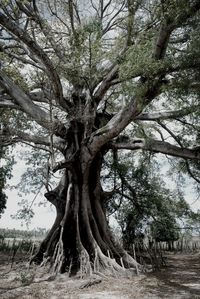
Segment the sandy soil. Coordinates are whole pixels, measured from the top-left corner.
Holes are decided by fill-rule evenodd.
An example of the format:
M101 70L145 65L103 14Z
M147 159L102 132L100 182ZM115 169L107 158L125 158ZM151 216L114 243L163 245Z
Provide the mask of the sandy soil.
M156 272L137 276L128 279L122 278L107 278L93 277L90 279L69 279L66 274L58 275L53 281L48 273L46 275L41 267L37 273L35 269L27 269L24 262L17 260L11 268L6 255L0 255L0 298L5 299L15 299L19 298L24 299L44 299L95 299L155 299L159 298L196 299L200 299L200 253L191 255L168 255L167 260L167 266L161 270ZM91 282L95 281L96 284L83 288L86 284Z

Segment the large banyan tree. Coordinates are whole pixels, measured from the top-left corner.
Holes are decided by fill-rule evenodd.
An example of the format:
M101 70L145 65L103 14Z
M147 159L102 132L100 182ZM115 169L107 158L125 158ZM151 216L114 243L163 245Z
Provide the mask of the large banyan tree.
M111 152L115 162L118 163L121 151L128 150L137 158L136 152L144 152L158 153L183 159L186 168L194 178L196 174L196 163L200 158L198 129L200 76L199 34L200 26L200 0L89 0L85 1L79 0L0 0L0 54L1 58L0 77L0 108L8 117L1 122L1 142L4 146L19 142L34 146L39 152L43 149L50 157L47 174L56 172L62 175L57 187L52 190L46 182L46 199L55 206L57 215L54 224L32 260L38 263L48 260L56 272L69 272L72 276L79 272L86 273L106 271L122 271L126 268L135 268L135 262L122 247L116 243L110 231L106 216L107 201L121 188L116 183L110 192L104 188L101 178L103 164Z

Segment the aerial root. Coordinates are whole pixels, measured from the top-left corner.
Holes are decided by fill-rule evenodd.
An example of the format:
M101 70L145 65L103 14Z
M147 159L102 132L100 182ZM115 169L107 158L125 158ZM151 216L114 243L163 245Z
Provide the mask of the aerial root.
M89 255L85 248L82 246L81 245L80 261L80 269L79 274L80 278L82 278L86 276L91 276L92 274L92 269Z
M63 235L63 227L61 227L60 237L58 242L55 248L53 256L53 264L52 269L53 275L57 275L59 273L62 266L64 256L63 243L62 239Z
M60 224L61 228L59 240L56 246L53 256L53 262L54 260L53 269L53 275L57 275L57 273L60 273L61 268L63 264L65 258L63 242L63 234L64 228L66 221L69 209L70 200L71 196L72 183L71 183L68 185L66 203L65 207L65 211L64 216Z

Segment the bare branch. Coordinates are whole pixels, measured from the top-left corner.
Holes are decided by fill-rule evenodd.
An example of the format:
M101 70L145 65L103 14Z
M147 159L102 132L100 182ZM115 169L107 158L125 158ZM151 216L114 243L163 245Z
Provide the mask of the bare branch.
M39 25L42 32L50 43L55 53L59 59L63 59L64 55L63 54L63 50L56 41L54 36L51 27L46 20L45 22L44 20L40 15L35 2L33 3L34 9L27 3L26 4L25 2L26 6L21 3L21 1L16 1L16 2L20 9L22 11L30 18L36 22Z
M72 171L73 167L73 163L75 160L76 156L78 152L76 151L71 157L69 160L63 160L59 162L55 163L55 165L53 167L53 171L54 173L59 170L62 169L71 169Z
M200 179L195 175L190 167L190 165L188 161L189 160L184 161L186 162L186 166L188 174L199 184L200 184Z
M121 8L118 8L117 12L111 17L107 24L105 28L104 28L102 33L103 35L110 30L113 26L114 24L115 26L116 21L116 17L122 12L125 6L125 1L123 1L120 7Z
M183 117L192 113L195 112L200 109L200 106L198 105L194 105L196 106L193 106L185 108L179 110L167 111L162 111L154 113L143 113L137 116L135 119L140 120L149 121L153 121L169 119L174 119Z
M106 93L112 84L112 80L115 79L116 76L118 72L119 66L117 65L112 65L112 66L108 72L107 76L105 78L101 83L97 90L95 91L94 96L95 99L98 104L102 98Z
M160 122L158 122L160 126L166 130L174 139L181 148L185 148L184 147L179 137L174 134L166 125L159 121ZM188 174L198 183L200 183L200 181L193 172L190 167L190 165L187 158L185 158L185 163Z
M7 108L11 109L22 110L21 107L12 102L10 97L6 95L0 95L0 108Z
M60 17L59 16L57 10L56 2L54 2L55 9L53 11L53 9L49 0L47 0L48 7L52 15L56 17L63 26L66 27L68 32L70 32L70 29L67 23L63 21L64 20Z
M5 129L0 130L0 140L10 144L21 142L24 143L31 145L39 145L43 146L48 147L48 151L50 151L51 142L50 137L51 136L33 135L31 133L27 133L19 130L15 130L14 128L5 127L7 128ZM53 146L61 151L64 149L64 141L62 138L55 136L53 136Z
M13 22L5 15L0 12L0 24L6 29L20 39L29 49L32 53L36 55L41 62L46 68L48 75L51 80L52 84L54 88L54 92L56 101L58 101L58 104L66 110L70 109L66 101L64 100L63 95L62 87L59 76L58 75L54 66L49 58L40 46L24 31L14 22Z
M25 64L26 65L28 64L33 66L34 67L38 69L40 69L44 71L45 69L39 64L35 62L31 59L28 59L21 55L14 54L13 52L9 51L10 50L13 48L16 48L16 45L15 47L13 46L14 47L2 46L0 43L0 51L5 53L9 58L16 59L16 60L21 62ZM25 54L27 54L26 52Z
M74 22L74 13L73 0L69 0L68 3L68 7L70 19L71 28L74 35L75 36L76 34Z

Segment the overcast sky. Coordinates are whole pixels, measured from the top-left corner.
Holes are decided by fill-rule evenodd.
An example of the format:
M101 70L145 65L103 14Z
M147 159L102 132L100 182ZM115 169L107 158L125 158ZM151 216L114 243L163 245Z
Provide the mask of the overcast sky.
M39 227L50 229L55 219L55 210L53 206L46 200L44 196L40 193L34 202L33 206L35 214L29 226L30 230L31 229ZM7 202L7 207L5 211L2 215L0 219L0 228L6 228L27 229L25 222L22 227L21 221L12 218L11 215L15 214L20 208L18 204L22 198L18 195L18 190L15 189L9 190L9 188L5 191L8 197ZM11 187L19 183L21 176L25 170L26 166L24 162L18 159L18 162L14 165L13 170L13 177L9 180L7 182ZM34 200L35 195L33 193L22 197L28 199L30 203ZM47 206L40 205L38 204L42 201L45 202Z
M28 228L31 229L40 227L50 229L55 219L55 210L53 206L47 201L43 195L44 191L38 195L35 201L33 206L35 214ZM22 198L18 195L18 191L15 189L11 190L7 189L6 193L8 197L7 202L7 208L4 213L1 217L0 222L0 227L3 228L28 229L27 228L25 224L21 225L21 220L12 219L11 215L15 214L19 208L18 203ZM197 196L193 189L192 180L187 179L185 189L184 187L185 195L186 199L194 210L200 209L200 201ZM26 168L25 162L18 159L18 162L14 165L13 170L13 178L7 182L10 186L15 185L20 182L20 178ZM162 159L163 163L163 167L161 173L162 176L165 177L168 166L167 165L167 160L164 156L160 154L158 159ZM175 188L176 186L174 178L172 176L171 180L167 178L166 183L168 188ZM22 197L24 198L28 198L29 202L31 203L35 196L35 194L30 194L27 196ZM45 202L47 206L41 206L38 204L42 201Z

